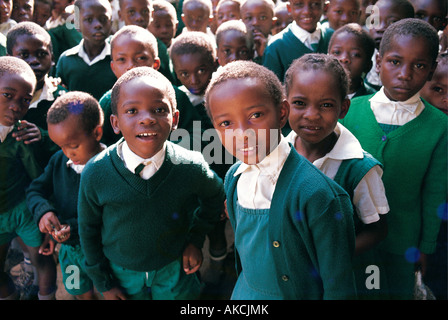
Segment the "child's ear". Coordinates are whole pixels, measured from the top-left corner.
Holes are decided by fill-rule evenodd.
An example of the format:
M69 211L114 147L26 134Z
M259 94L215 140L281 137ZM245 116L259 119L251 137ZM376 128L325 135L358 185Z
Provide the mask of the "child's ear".
M341 108L340 114L339 115L339 119L343 119L346 115L348 113L351 102L351 100L347 98L345 98L342 103Z
M99 142L101 139L103 135L103 129L102 125L99 125L94 129L93 134L95 138L95 140Z
M375 58L376 60L376 72L379 73L380 73L381 65L381 57L379 53L378 52Z
M177 125L178 127L180 113L179 110L176 109L173 113L173 118L172 131L175 131L173 130L177 129Z
M286 7L288 12L291 13L291 6L289 1L287 2L286 3Z
M111 125L115 134L120 134L120 129L119 127L117 115L112 114L110 117L110 119Z
M289 103L285 98L285 101L284 99L279 107L279 113L280 129L284 127L285 126L287 122L289 117L289 113L290 107Z
M161 58L158 57L154 58L154 60L153 69L157 70L159 69L161 64L160 59Z
M181 16L182 21L185 25L185 19L186 21L184 13L182 13Z

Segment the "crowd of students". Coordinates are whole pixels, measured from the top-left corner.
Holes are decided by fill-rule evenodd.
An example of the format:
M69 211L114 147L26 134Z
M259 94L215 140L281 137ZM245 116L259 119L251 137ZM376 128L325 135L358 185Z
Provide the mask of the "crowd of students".
M20 294L4 267L10 241L17 241L34 275L37 299L55 299L57 268L61 268L65 290L77 299L95 299L97 290L104 299L199 299L203 282L217 283L222 276L223 260L235 254L237 277L231 297L236 300L297 299L413 299L417 270L438 299L447 299L447 157L448 137L447 2L435 0L292 0L288 2L265 0L182 0L173 3L163 0L77 0L73 1L16 0L1 1L0 12L0 246L0 299L20 299ZM206 273L200 274L206 238L211 263ZM73 267L80 273L76 286L69 281ZM233 238L225 237L226 222L230 221ZM58 243L58 264L53 258Z

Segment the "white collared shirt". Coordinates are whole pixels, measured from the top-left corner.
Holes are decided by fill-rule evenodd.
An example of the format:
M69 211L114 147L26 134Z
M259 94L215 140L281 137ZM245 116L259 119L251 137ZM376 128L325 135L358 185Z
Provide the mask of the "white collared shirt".
M127 169L134 173L136 168L142 163L144 163L145 167L140 173L140 177L147 180L153 176L160 168L165 160L166 142L164 144L161 150L152 157L148 159L144 159L134 153L129 147L125 140L121 145L118 146L118 150L119 154L123 161Z
M205 101L205 96L203 95L196 95L192 93L183 85L179 87L178 88L185 93L188 97L193 106L196 106L200 104Z
M100 54L96 56L93 60L90 60L90 59L83 46L84 42L83 38L78 45L66 51L66 55L77 55L82 58L85 63L90 66L104 59L111 54L111 50L110 45L108 41L105 41L105 46Z
M278 178L285 162L291 150L290 146L284 137L282 136L279 145L267 156L260 162L258 164L250 165L241 162L241 164L234 174L234 176L241 175L237 183L237 192L239 204L244 208L255 209L265 209L270 208L272 198Z
M46 75L44 79L44 86L39 90L34 93L33 98L29 107L29 109L36 108L37 108L39 102L45 100L49 101L53 101L55 100L54 95L54 93L58 88L57 82L55 82L55 79Z
M297 21L293 21L291 24L291 30L296 37L310 49L313 50L311 46L312 43L317 43L320 41L321 35L321 25L319 21L317 24L316 30L312 33L309 32L300 27L296 22Z
M367 224L375 222L379 220L379 214L386 214L389 210L389 206L385 194L385 190L382 178L383 171L381 167L377 165L370 169L358 184L354 190L354 194L352 200L360 220ZM333 180L336 175L343 160L356 159L361 159L364 157L362 148L359 142L353 134L341 124L337 123L334 131L338 137L338 139L332 150L322 157L312 163L327 176ZM292 130L286 138L294 147L297 134Z
M10 29L16 25L17 25L17 23L16 21L12 19L8 19L7 21L1 24L0 25L0 33L4 34L6 36Z
M74 170L77 174L81 174L83 170L84 169L86 164L80 164L78 165L74 164L72 160L70 158L66 163L67 167L69 167ZM105 150L107 147L105 144L101 143L100 142L101 150Z
M1 124L0 125L0 141L3 143L9 133L13 130L14 126L5 126Z
M406 101L392 101L384 94L384 86L369 100L373 112L378 123L392 125L397 125L401 126L414 119L422 112L425 107L424 104L420 98L420 94L417 93Z

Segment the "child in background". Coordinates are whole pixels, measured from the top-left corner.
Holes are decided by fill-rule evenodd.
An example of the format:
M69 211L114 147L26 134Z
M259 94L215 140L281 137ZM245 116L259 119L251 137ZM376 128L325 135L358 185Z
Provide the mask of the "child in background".
M117 79L110 68L110 45L107 39L109 37L111 28L111 7L109 1L105 0L76 0L75 5L79 10L79 14L80 28L83 38L78 45L66 51L60 57L56 69L56 75L61 78L62 83L67 87L68 91L82 91L91 94L95 99L99 100L105 92L111 88Z
M32 21L36 23L40 26L44 28L47 20L51 17L51 8L52 4L51 0L35 0L34 2L34 6L33 17Z
M372 56L375 49L375 44L369 33L358 24L354 23L351 23L343 26L334 32L329 44L328 53L333 56L339 59L339 61L349 73L350 79L350 85L348 93L348 97L351 99L363 95L371 94L377 92L375 90L364 83L365 75L371 70L372 62Z
M151 23L149 25L148 29L155 37L163 42L168 49L171 45L172 39L175 37L178 23L177 19L176 10L174 6L170 2L163 0L154 0L153 3L153 14Z
M326 15L328 22L322 24L328 24L331 29L336 30L345 25L349 23L359 23L361 11L360 4L359 0L330 0L327 6Z
M431 80L426 82L424 86L420 92L422 98L424 99L432 105L448 115L448 53L439 54L437 67Z
M271 38L271 32L274 22L274 2L271 0L245 0L241 3L240 12L241 18L253 35L255 55L255 61L261 64L264 56L265 50Z
M379 16L372 21L378 23L378 25L367 25L367 27L371 36L375 42L375 49L376 49L372 58L372 68L367 74L365 80L367 84L375 90L379 90L381 87L381 82L376 65L376 59L382 37L386 29L392 24L402 19L414 17L414 9L411 3L407 0L379 0L375 5L374 14Z
M291 23L294 21L292 17L290 12L288 11L287 4L286 2L278 2L274 10L274 16L275 20L271 32L272 35L275 35L279 33L284 29Z
M282 86L276 75L264 67L249 61L235 61L218 70L212 79L206 94L206 105L214 126L227 150L239 160L226 174L225 186L228 215L235 233L235 250L239 256L236 260L241 268L231 299L334 299L355 298L355 293L351 263L354 246L353 212L347 193L295 151L281 134L281 128L286 123L289 112L288 102L284 98Z
M322 54L307 54L293 62L287 72L285 78L285 89L290 108L289 123L293 131L285 138L295 147L297 152L306 158L325 174L344 188L350 196L353 203L356 239L355 244L354 271L357 288L358 299L373 298L375 291L366 289L366 268L375 262L372 256L374 253L371 249L379 244L385 237L387 233L387 227L384 216L389 210L383 183L381 179L382 171L381 164L369 154L364 151L359 142L338 120L344 117L349 109L350 101L347 97L349 85L348 73L335 57Z
M216 35L217 51L217 57L219 65L223 66L230 62L237 60L251 60L254 54L252 33L248 31L245 24L240 20L232 20L225 22L218 27Z
M209 25L212 21L213 17L212 8L212 4L210 0L186 0L183 2L182 13L182 20L185 26L182 32L202 32L206 34L214 41L214 33L210 30Z
M54 261L52 257L38 254L44 244L42 235L33 220L31 215L26 206L25 191L31 181L43 172L39 165L30 146L12 137L11 132L17 130L17 124L27 112L36 83L34 72L27 63L20 59L13 57L0 57L0 90L1 94L0 107L0 168L2 177L0 192L0 299L13 300L19 297L12 281L4 271L9 242L15 234L20 237L27 247L31 262L37 271L39 287L38 299L54 299L56 290L56 275Z
M11 14L12 10L13 2L12 0L0 0L0 33L2 33L5 37L7 33L15 24L16 26L17 22L12 19L11 18Z
M93 284L84 270L84 256L80 246L78 230L77 211L78 193L81 173L88 161L106 147L99 144L102 133L103 113L97 101L87 93L72 91L57 99L48 112L48 129L50 137L61 149L52 158L42 174L31 183L27 191L27 204L41 232L46 234L50 234L55 241L61 244L58 255L62 273L62 278L66 291L79 300L89 300L94 299ZM76 266L79 271L79 287L67 286L67 279L72 273L66 271L69 266ZM45 254L52 255L54 251L54 244L51 240L50 250Z
M67 7L71 8L69 7L74 4L74 0L53 0L52 3L51 17L47 20L45 25L45 29L49 30L57 27L64 24L66 20L70 14L71 9L67 9Z
M285 73L292 61L307 53L317 52L322 53L327 53L328 46L333 30L322 26L319 21L323 13L323 0L291 0L288 5L288 8L294 21L285 29L280 33L274 36L266 48L263 59L263 65L275 73L281 82L283 82Z
M234 20L238 20L241 18L240 11L240 4L241 6L240 0L220 0L216 8L216 15L217 29L223 23L227 21Z
M447 25L448 4L447 1L433 0L411 0L414 7L415 13L415 18L421 19L427 22L433 26L437 31L442 31Z
M32 21L33 17L34 9L34 0L14 0L13 9L11 14L11 18L18 23L26 21Z
M390 299L412 299L413 295L415 267L419 268L424 276L426 269L426 255L434 252L441 219L438 215L440 208L446 207L447 185L447 146L448 128L445 114L421 99L419 92L435 71L438 52L438 39L436 30L429 24L418 19L411 18L401 20L388 27L382 38L377 62L383 87L376 94L359 97L353 100L349 111L341 123L355 135L363 148L383 164L383 180L390 209L387 218L389 234L377 249L382 261L377 264L382 269L381 276L386 278Z
M365 27L366 22L368 17L370 16L371 10L368 10L369 7L374 5L377 1L378 0L360 0L360 11L361 11L360 15L359 24Z
M168 141L169 134L177 125L179 114L176 108L175 94L171 83L157 71L148 67L136 67L119 78L112 91L112 122L114 130L122 133L123 139L98 155L84 169L81 180L78 208L81 245L85 254L87 270L97 289L103 294L105 299L198 299L200 287L196 274L202 262L201 249L205 239L205 234L211 230L223 211L224 197L222 181L210 169L200 153L187 150Z

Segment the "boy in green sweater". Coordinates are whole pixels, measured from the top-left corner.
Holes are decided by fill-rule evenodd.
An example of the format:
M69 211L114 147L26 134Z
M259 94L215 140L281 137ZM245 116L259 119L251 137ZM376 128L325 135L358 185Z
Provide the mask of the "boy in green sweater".
M31 183L27 191L27 204L41 232L46 234L50 234L56 242L61 243L58 256L62 272L63 282L67 292L79 300L89 300L94 298L92 282L84 270L84 257L79 242L77 204L80 179L82 170L90 159L106 147L99 142L102 135L103 112L97 101L90 95L83 92L71 91L56 100L49 110L47 116L49 137L62 149L55 154L51 158L43 173ZM79 278L79 286L67 286L72 283L69 278L73 272L73 267L77 267ZM49 248L44 254L52 255L54 251L54 242L51 240Z
M25 191L32 179L36 178L42 171L30 146L12 137L12 133L17 129L17 125L27 112L36 83L34 72L27 63L20 59L13 57L0 57L0 64L0 188L0 299L17 299L17 293L11 280L4 270L9 241L11 240L14 234L20 236L27 247L32 264L36 268L39 280L39 291L38 295L40 299L55 299L55 289L56 275L54 262L51 257L39 255L39 247L43 244L43 239L26 206L25 197Z
M169 80L157 71L149 67L138 67L132 69L119 78L112 90L112 126L116 133L122 132L123 138L90 161L84 169L81 179L78 207L79 217L79 230L81 245L85 254L87 271L97 289L108 299L198 299L200 284L196 274L202 262L201 248L208 232L214 227L223 211L224 195L222 180L211 171L200 152L190 151L168 141L169 134L177 125L179 117L173 88Z
M426 22L412 18L407 18L390 25L382 37L377 64L383 86L377 94L359 97L354 99L346 116L341 122L345 126L355 135L363 148L384 165L383 179L390 208L388 215L388 236L378 248L384 269L380 276L386 279L389 292L385 292L385 288L379 288L392 299L413 299L413 291L415 266L419 267L424 275L426 268L426 255L434 252L443 210L447 200L447 128L446 115L420 98L419 91L432 76L437 64L436 60L438 53L438 39L436 30Z

